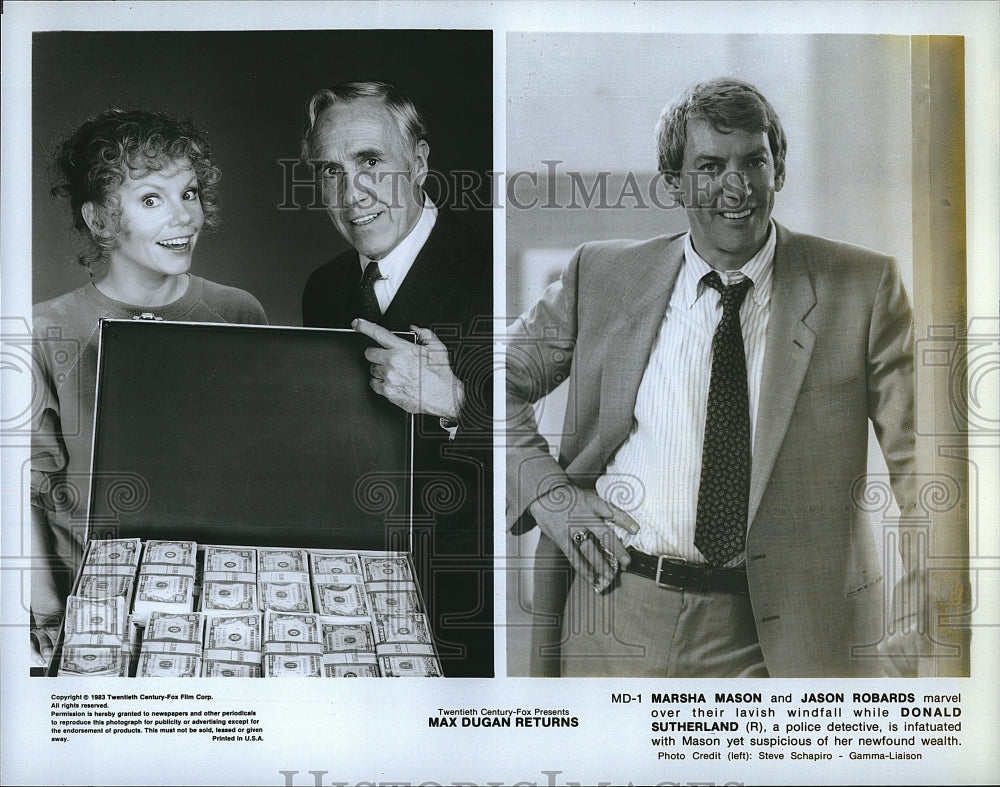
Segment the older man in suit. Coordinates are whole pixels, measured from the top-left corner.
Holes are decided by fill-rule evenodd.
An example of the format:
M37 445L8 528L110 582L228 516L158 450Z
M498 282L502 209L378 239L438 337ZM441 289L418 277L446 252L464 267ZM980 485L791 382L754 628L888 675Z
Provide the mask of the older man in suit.
M915 505L911 315L894 260L871 250L791 232L770 219L775 197L785 180L786 137L771 103L751 85L728 78L695 85L664 110L657 128L659 166L689 218L690 232L641 242L585 243L538 304L510 327L507 363L509 525L518 533L539 525L535 610L562 621L562 631L540 628L532 646L558 646L561 675L700 676L857 676L912 672L915 631L910 611L897 603L898 626L884 623L882 575L872 534L854 503L856 483L866 475L868 421L873 422L902 510ZM531 405L568 377L568 405L558 461L537 432ZM907 588L920 581L916 568L905 554ZM572 587L559 579L564 558L572 567Z
M389 82L349 82L317 92L309 102L302 154L318 171L328 217L351 248L312 272L302 296L303 325L315 327L354 328L374 342L364 353L371 366L371 389L416 416L414 520L419 546L417 561L445 676L480 677L493 675L492 620L492 537L488 526L491 509L491 372L492 250L491 215L471 213L460 216L436 205L423 193L430 151L424 120L410 99ZM402 339L392 332L414 331L417 343Z

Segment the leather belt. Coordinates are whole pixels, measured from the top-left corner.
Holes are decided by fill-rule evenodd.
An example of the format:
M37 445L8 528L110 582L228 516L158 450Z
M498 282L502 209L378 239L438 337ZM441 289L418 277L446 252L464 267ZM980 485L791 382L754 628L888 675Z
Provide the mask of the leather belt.
M632 560L626 570L630 573L654 580L658 586L666 588L684 589L705 592L715 591L745 594L749 594L746 570L739 568L721 568L706 564L693 564L679 559L650 555L629 547L628 552Z

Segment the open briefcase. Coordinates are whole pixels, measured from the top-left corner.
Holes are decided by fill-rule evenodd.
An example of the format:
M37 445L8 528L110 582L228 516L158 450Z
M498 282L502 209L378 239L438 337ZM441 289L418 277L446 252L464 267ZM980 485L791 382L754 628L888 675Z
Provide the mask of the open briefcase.
M412 417L371 391L363 351L368 340L354 331L107 319L102 321L93 453L87 554L70 598L59 662L60 673L113 675L118 651L107 650L107 629L122 628L120 675L211 676L441 674L412 563ZM209 640L216 625L247 651L223 650ZM210 599L233 598L232 588L243 589L242 604L208 610ZM209 558L250 556L253 563L210 566ZM97 621L92 632L80 620Z

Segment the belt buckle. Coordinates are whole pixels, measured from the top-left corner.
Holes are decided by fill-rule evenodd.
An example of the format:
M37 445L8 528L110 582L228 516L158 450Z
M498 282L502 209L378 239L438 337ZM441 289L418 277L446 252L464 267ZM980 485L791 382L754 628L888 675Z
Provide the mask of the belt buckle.
M654 580L656 585L661 588L665 588L682 590L685 589L682 585L674 585L661 581L664 561L675 563L690 564L688 560L681 558L674 558L663 555L657 556L657 563L656 572Z

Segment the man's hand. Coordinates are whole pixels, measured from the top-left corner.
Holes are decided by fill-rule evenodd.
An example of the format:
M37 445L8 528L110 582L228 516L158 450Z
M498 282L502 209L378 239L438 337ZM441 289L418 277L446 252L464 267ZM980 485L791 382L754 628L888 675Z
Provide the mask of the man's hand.
M611 526L617 525L634 534L640 527L629 514L601 499L594 490L582 489L569 485L555 487L530 505L530 512L541 529L564 553L578 574L590 581L596 592L600 593L613 584L621 567L627 566L631 562L626 549Z
M29 631L31 648L31 660L36 665L48 668L53 658L63 623L64 613L64 607L60 606L61 600L56 599L54 605L45 606L50 611L40 615L33 607L30 618L31 622ZM47 584L43 581L38 583L38 587L33 586L33 602L42 603L40 598L46 595Z
M432 415L457 421L464 398L464 386L451 370L447 349L430 329L410 326L418 338L418 344L407 342L381 326L361 319L356 319L352 324L352 328L377 342L382 347L372 347L365 350L365 357L371 364L371 388L397 406L410 413Z
M58 623L34 628L30 632L32 662L36 665L48 668L54 654L55 645L59 632Z

